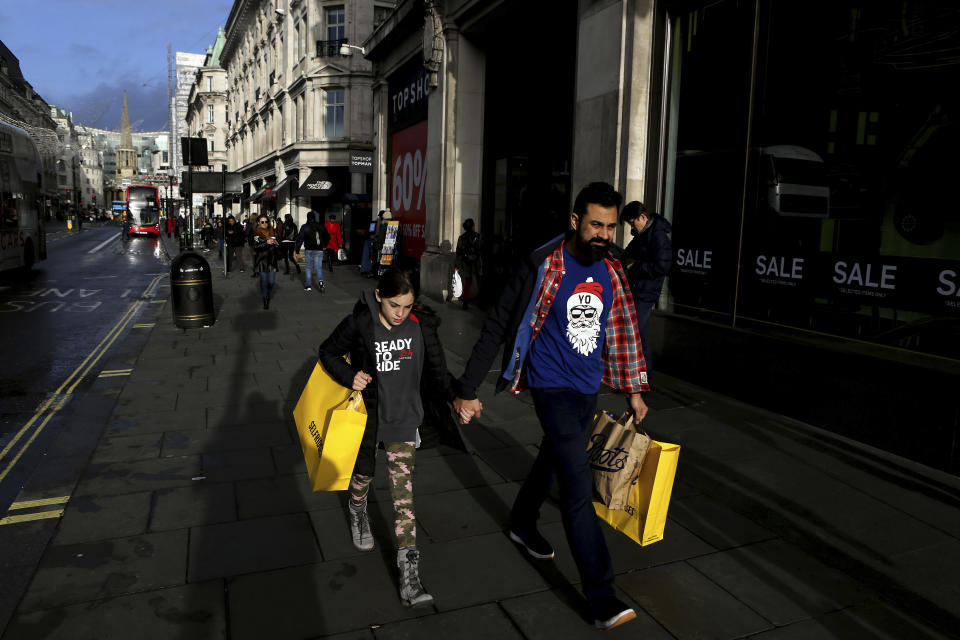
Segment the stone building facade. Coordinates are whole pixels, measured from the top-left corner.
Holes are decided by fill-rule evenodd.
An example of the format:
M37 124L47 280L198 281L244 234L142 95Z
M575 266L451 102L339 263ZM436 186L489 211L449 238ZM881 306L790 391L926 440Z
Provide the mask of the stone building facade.
M220 59L228 78L228 166L242 175L243 195L235 210L245 214L263 211L283 216L289 212L299 224L311 208L325 217L333 214L343 225L347 251L359 258L361 234L370 222L371 173L369 163L373 148L371 64L360 55L340 55L343 46L364 41L373 32L375 19L382 19L387 11L373 2L317 0L236 0L226 25L226 42ZM357 49L345 48L349 54Z
M195 167L193 171L206 171L221 172L228 164L226 145L227 133L227 71L220 66L220 56L225 40L225 32L219 28L217 39L205 55L203 65L197 71L194 82L189 94L185 136L204 138L207 149L207 163L205 167ZM203 193L195 189L194 193L202 197L203 215L222 215L223 207L219 193Z

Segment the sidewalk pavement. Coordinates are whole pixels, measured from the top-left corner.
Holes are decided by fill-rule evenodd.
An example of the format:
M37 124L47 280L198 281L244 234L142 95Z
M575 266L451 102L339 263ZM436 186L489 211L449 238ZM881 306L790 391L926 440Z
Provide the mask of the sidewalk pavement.
M310 493L290 412L316 360L316 348L353 306L361 290L372 285L351 267L340 267L326 277L326 293L304 291L299 277L280 274L271 310L263 311L256 280L249 273L213 276L218 321L208 329L183 331L174 328L169 303L148 305L156 320L141 348L103 368L132 367L131 376L97 379L46 464L81 459L64 516L50 527L51 541L35 549L36 572L0 555L23 594L2 639L265 639L310 638L585 638L597 635L587 620L557 508L548 504L541 519L542 533L557 546L556 561L529 561L505 535L509 507L539 444L540 429L528 396L492 396L492 373L480 395L486 406L482 419L462 428L470 453L442 447L419 451L414 477L423 582L436 601L429 609L406 609L399 604L386 473L380 464L372 515L376 551L356 552L350 543L343 493ZM948 638L959 634L960 480L948 475L654 372L647 429L657 439L683 445L664 541L642 548L604 525L622 597L637 606L638 619L609 633L614 638L755 638L765 640L835 638ZM483 313L428 300L442 318L441 334L451 370L459 376L483 320ZM624 400L605 392L600 407L619 411ZM214 252L206 254L215 271L220 264Z

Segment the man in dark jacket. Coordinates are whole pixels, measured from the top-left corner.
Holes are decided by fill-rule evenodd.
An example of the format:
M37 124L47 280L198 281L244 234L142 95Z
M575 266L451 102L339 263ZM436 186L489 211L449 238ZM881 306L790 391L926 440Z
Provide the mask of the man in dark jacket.
M652 348L648 338L648 331L650 314L660 295L665 277L669 272L672 261L672 242L668 235L672 230L672 226L662 215L648 212L645 206L640 201L633 201L624 206L620 216L621 222L630 225L633 239L625 249L622 261L625 265L635 303L640 335L648 370L652 369Z
M524 386L529 387L544 436L536 459L514 502L510 517L510 538L536 559L554 558L553 546L536 530L541 506L549 495L554 476L558 482L564 528L596 626L606 630L636 617L635 611L615 597L613 565L592 502L592 476L584 442L595 413L601 383L627 393L635 422L641 421L648 411L640 393L649 389L628 281L619 261L610 252L621 196L610 184L596 182L588 185L576 197L570 220L572 230L536 250L507 282L501 298L486 320L458 384L459 390L454 405L463 423L483 411L476 392L489 371L499 349L503 344L503 370L497 381L497 391L519 392Z
M296 255L299 259L301 247L305 247L305 278L304 291L312 291L312 272L316 272L318 291L324 293L324 281L322 266L323 250L330 241L329 234L322 224L317 223L317 214L312 210L307 213L306 222L301 228L296 240Z
M234 262L239 263L240 273L244 272L243 251L245 244L245 232L237 222L234 216L228 215L225 229L228 254L228 271L233 269Z

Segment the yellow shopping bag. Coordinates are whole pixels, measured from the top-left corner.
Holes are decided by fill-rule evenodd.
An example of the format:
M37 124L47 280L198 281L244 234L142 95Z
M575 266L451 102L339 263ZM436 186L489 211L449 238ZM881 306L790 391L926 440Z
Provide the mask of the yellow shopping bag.
M631 487L629 500L624 510L608 509L602 502L594 501L593 505L598 516L618 531L623 533L643 546L648 545L663 539L666 518L676 471L680 448L677 444L651 441L638 478Z
M293 411L301 444L313 491L334 491L347 489L349 484L366 424L367 415L361 394L337 383L318 363L315 367Z

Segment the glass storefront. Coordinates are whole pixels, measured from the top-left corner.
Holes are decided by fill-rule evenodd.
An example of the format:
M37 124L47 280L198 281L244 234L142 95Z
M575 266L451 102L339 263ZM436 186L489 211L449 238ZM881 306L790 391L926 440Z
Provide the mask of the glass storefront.
M882 2L818 0L723 1L675 4L667 12L663 145L660 172L663 214L673 222L674 265L667 285L666 310L733 326L793 335L838 337L889 347L888 353L921 353L960 361L960 205L952 192L953 180L960 175L960 157L956 152L960 107L952 89L960 66L960 12L953 1Z

